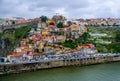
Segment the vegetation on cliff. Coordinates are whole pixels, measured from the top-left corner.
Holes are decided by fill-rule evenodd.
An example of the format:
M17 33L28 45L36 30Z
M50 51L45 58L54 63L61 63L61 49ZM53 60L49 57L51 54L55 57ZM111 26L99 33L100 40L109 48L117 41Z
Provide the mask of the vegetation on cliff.
M29 26L21 27L23 28L11 29L6 31L2 33L0 33L0 37L4 39L2 39L1 39L1 43L3 43L3 41L2 40L4 40L4 46L2 45L0 46L0 50L4 51L2 53L0 52L2 55L6 56L6 54L7 54L13 50L14 48L18 43L21 38L26 38L27 37L29 33L28 33L32 26L30 24ZM3 53L4 53L4 54L3 55Z

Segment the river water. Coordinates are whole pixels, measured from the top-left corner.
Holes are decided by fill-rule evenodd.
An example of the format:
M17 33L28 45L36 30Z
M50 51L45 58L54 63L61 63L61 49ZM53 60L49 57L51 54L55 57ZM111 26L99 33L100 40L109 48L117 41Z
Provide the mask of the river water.
M79 67L81 66L64 67L60 68L46 69L33 72L29 72L17 74L12 74L8 75L0 76L0 81L120 81L120 62L116 62L116 63L103 64L95 65L85 66Z

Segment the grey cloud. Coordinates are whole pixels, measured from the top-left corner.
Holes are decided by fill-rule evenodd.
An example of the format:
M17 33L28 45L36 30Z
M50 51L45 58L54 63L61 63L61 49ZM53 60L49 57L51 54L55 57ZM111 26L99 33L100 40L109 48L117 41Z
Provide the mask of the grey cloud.
M119 7L120 3L119 5L119 0L113 0L115 1L111 0L63 0L65 1L61 0L43 0L45 1L41 0L0 0L0 17L7 17L20 16L28 18L31 17L35 17L39 16L38 17L42 15L51 16L55 14L57 12L70 18L78 18L82 17L85 18L90 17L88 18L95 17L118 17L120 16L118 12L119 12L120 8Z

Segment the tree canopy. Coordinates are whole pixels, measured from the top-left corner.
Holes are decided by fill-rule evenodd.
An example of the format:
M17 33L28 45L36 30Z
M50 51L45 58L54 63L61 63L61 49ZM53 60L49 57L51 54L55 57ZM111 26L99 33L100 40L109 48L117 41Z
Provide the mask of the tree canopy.
M46 16L42 16L40 17L41 21L46 23L47 17Z
M120 30L117 30L116 33L116 42L119 42L120 40Z
M63 22L59 22L57 25L58 28L64 28Z

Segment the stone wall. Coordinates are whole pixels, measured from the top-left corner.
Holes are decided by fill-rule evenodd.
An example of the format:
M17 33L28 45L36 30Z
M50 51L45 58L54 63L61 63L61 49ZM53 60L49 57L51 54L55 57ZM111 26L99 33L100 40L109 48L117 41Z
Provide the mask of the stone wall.
M18 64L6 64L0 65L0 72L1 72L5 73L3 72L10 73L17 73L27 71L31 71L41 69L53 68L58 67L73 66L78 65L76 66L80 65L78 66L88 65L95 64L104 63L111 62L120 61L120 57L114 57L111 56L107 57L103 57L89 58L75 59L61 60L56 60L41 62L28 63Z
M5 30L15 28L20 28L28 25L32 25L37 26L37 22L33 22L35 21L31 22L16 24L12 25L0 26L0 32L3 32Z

